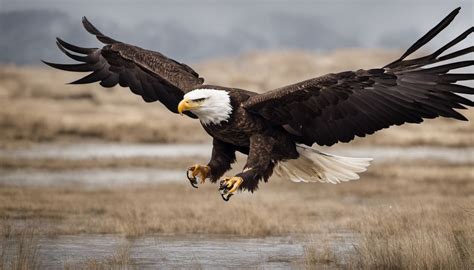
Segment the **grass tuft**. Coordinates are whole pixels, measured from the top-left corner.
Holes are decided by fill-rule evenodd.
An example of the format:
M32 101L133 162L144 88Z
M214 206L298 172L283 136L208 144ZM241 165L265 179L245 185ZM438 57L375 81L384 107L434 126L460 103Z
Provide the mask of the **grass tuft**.
M314 243L308 244L304 246L304 261L306 269L330 269L336 267L336 263L339 263L337 255L334 250L330 245L328 240L326 240L320 245L315 245Z
M116 269L127 270L138 269L135 265L135 261L131 258L130 254L131 246L128 244L119 247L112 256L101 259L94 258L85 260L83 262L71 264L66 262L64 265L64 270L101 270Z
M368 220L360 223L361 236L360 243L357 247L358 255L353 258L355 265L362 269L469 269L473 266L474 246L472 237L474 230L473 220L463 216L445 217L422 211L419 218L415 218L408 213L397 210L372 214Z
M13 232L9 229L10 231L3 233L0 237L1 244L0 245L0 269L29 270L40 269L41 263L38 255L39 247L38 239L36 233L33 229L23 229ZM2 229L6 228L4 225Z
M355 252L348 252L344 254L337 253L328 245L317 246L313 243L305 248L305 261L307 269L319 269L325 267L337 267L353 269L471 269L474 264L473 258L474 242L474 228L472 216L459 214L451 216L441 215L435 211L428 211L422 207L415 207L409 212L404 209L367 211L357 225L359 233L354 246Z

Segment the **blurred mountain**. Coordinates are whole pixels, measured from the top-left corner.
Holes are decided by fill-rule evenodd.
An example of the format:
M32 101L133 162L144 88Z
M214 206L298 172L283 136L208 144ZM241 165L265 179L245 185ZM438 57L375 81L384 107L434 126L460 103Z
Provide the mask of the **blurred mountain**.
M85 39L85 35L80 30L80 26L76 23L71 22L69 17L65 13L54 11L14 11L16 12L0 13L0 30L2 37L0 41L0 62L20 64L33 64L38 62L41 57L48 59L57 55L52 45L56 36L62 36L66 39L71 39L78 40Z
M248 51L263 49L286 48L321 49L344 46L353 47L359 45L354 37L344 37L334 34L331 29L317 20L306 17L298 17L287 14L275 14L270 16L257 28L246 28L247 24L238 24L227 33L202 33L202 31L193 31L192 26L183 24L178 21L166 21L161 23L144 21L131 28L125 27L121 28L109 21L99 20L93 20L94 24L105 33L129 43L133 43L143 47L161 51L166 54L185 61L195 61L215 57L239 54ZM59 54L54 45L54 40L58 36L67 41L83 45L97 47L98 43L82 29L79 18L72 18L65 13L58 11L32 10L0 13L0 30L3 36L0 45L0 62L20 64L38 64L40 59L58 59Z
M65 57L58 51L54 43L56 37L60 37L69 42L83 46L96 47L101 45L84 31L80 23L81 16L86 15L102 31L118 40L161 52L180 61L195 62L211 58L233 56L253 51L272 50L294 50L323 51L341 48L379 48L402 49L407 47L455 7L435 5L430 6L422 5L407 7L402 2L392 3L393 7L368 3L364 4L320 3L299 2L295 4L277 2L273 4L260 2L254 5L244 2L240 3L229 1L224 4L211 3L203 4L192 2L163 3L139 2L133 5L122 1L118 3L102 0L90 5L83 4L73 1L22 1L21 3L7 0L0 11L0 63L27 64L40 65L40 59L46 59L50 61L64 61ZM459 21L455 21L445 37L452 38L473 23L469 19L470 10L466 7ZM396 15L405 10L411 12L405 21ZM437 47L450 39L434 40L432 46ZM422 9L428 12L412 14Z

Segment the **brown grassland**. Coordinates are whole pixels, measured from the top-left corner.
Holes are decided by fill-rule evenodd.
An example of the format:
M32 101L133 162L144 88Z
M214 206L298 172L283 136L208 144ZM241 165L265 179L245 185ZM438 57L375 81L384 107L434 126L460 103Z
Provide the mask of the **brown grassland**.
M76 186L28 186L0 185L0 269L37 269L39 265L35 237L80 234L116 234L134 238L152 234L214 234L259 237L294 234L325 238L327 245L306 245L302 266L310 269L333 268L368 269L474 269L474 171L472 162L452 163L427 160L375 162L360 180L337 185L293 183L274 177L254 194L242 193L233 197L229 203L224 203L218 194L216 185L206 184L196 189L190 188L183 176L183 182L141 186L137 185L91 188ZM210 141L197 122L170 113L157 104L146 104L123 88L103 89L98 86L64 86L64 82L71 81L78 76L39 68L22 68L7 66L0 68L0 148L27 147L41 142L64 143L93 141L173 143ZM259 53L250 54L234 59L221 59L198 64L196 70L214 84L228 85L262 91L329 72L383 65L398 54L392 52L347 50L321 55L303 52ZM354 145L404 146L423 145L461 148L474 146L474 124L437 118L420 125L407 125L382 131L367 138L354 140ZM196 162L207 162L203 158L167 159L141 157L137 158L108 158L84 160L26 159L0 158L0 169L11 170L38 169L48 171L71 169L152 167L181 170ZM127 246L119 248L115 255L104 260L89 259L78 265L65 263L65 269L89 269L132 268L134 263ZM342 255L330 244L333 232L350 232L356 236L355 252ZM14 238L18 243L13 257L5 256L6 244ZM469 119L474 120L474 109L463 112ZM234 169L242 167L242 156Z
M407 215L401 218L427 217L423 222L438 223L445 218L463 226L462 221L472 217L472 196L474 188L472 164L444 165L435 163L421 164L407 164L386 164L374 165L370 171L363 174L363 180L337 185L293 183L275 177L269 184L262 184L259 191L252 195L245 193L233 197L231 203L224 204L217 191L217 186L208 183L196 190L191 188L187 183L171 183L147 186L130 186L109 188L83 189L76 187L27 187L3 186L0 192L0 214L3 224L11 225L8 221L35 221L36 231L50 235L88 233L119 233L132 237L150 233L182 234L197 233L233 234L243 236L262 236L295 233L323 232L327 230L363 229L362 224L376 223L370 219L379 214ZM400 212L401 208L409 213Z
M368 267L391 268L468 269L472 264L474 245L474 210L472 206L474 187L472 164L445 165L434 163L418 164L377 164L358 181L339 185L319 184L296 184L276 178L270 183L262 185L260 190L253 195L243 194L233 197L231 203L224 203L218 195L215 185L206 184L197 190L193 189L186 183L181 184L173 183L148 186L135 186L95 189L83 189L75 187L21 187L5 186L0 189L0 208L1 224L11 237L15 232L15 226L34 226L36 234L53 236L60 234L121 234L131 238L158 233L181 235L190 233L236 235L244 237L262 237L272 235L301 234L316 234L323 237L339 231L351 231L361 239L356 246L357 254L347 254L345 267L364 269ZM309 268L316 265L342 266L341 259L329 247L308 246L306 263Z
M202 130L198 122L169 112L161 105L154 103L147 104L128 90L118 87L110 89L104 89L97 84L68 86L64 84L78 78L81 74L61 72L43 68L19 68L11 66L0 67L0 147L12 147L39 142L95 139L122 142L206 142L210 139ZM270 53L266 52L249 54L238 58L214 60L195 65L198 72L207 79L208 84L226 85L261 92L331 72L380 66L396 57L397 53L389 53L380 51L346 50L322 55L299 52ZM474 144L474 139L471 133L472 124L447 119L427 120L422 129L416 125L408 125L379 132L366 139L357 139L351 144L384 145L416 145L431 144L460 147ZM468 110L465 115L471 120L474 116L474 110ZM189 130L198 130L201 132L189 132Z

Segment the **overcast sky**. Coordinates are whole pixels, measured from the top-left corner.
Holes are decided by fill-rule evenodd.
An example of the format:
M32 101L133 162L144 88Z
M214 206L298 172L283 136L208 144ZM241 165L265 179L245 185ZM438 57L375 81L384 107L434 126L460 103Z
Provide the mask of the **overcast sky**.
M322 50L351 47L403 49L407 47L456 7L461 6L462 12L444 34L430 45L437 48L474 24L474 1L461 1L449 0L437 1L375 0L353 1L332 0L322 1L250 1L218 0L197 1L107 0L84 1L72 0L0 0L0 30L4 38L0 41L0 47L5 54L0 57L0 62L36 63L36 57L55 57L54 36L62 36L82 44L98 44L94 40L86 36L80 28L80 18L85 15L104 32L120 40L163 52L181 60L194 61L215 57L236 55L254 50L270 50L291 49ZM472 38L466 42L474 43Z

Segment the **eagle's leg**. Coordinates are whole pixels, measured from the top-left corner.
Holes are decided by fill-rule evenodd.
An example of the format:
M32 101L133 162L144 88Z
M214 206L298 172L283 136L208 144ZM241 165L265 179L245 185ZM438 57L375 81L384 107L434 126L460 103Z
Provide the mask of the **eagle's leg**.
M221 180L219 190L223 199L227 202L234 193L240 189L245 189L252 192L257 188L259 180L267 181L273 171L274 164L271 159L271 154L275 141L272 137L259 134L255 134L250 139L250 144L248 158L245 166L243 172L240 173L233 177L225 177Z
M207 165L194 165L188 168L187 172L187 176L192 186L196 188L198 183L196 176L198 176L201 184L205 183L205 179L210 178L210 182L216 182L225 172L231 168L231 164L235 161L235 150L233 146L218 140L214 138L213 143L213 148L211 158Z

